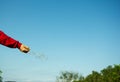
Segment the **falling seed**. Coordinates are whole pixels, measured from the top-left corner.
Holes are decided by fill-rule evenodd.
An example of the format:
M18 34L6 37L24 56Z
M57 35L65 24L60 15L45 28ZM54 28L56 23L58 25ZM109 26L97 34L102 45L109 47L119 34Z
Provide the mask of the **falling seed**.
M31 51L27 54L31 55L35 56L34 57L39 59L42 60L46 61L48 59L46 55L43 53L37 53L33 51Z

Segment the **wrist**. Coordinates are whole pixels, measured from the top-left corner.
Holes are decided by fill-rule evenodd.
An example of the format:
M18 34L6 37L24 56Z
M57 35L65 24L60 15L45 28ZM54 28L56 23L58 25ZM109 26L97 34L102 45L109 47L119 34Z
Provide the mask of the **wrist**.
M20 48L22 44L23 43L18 42L17 48L20 49Z

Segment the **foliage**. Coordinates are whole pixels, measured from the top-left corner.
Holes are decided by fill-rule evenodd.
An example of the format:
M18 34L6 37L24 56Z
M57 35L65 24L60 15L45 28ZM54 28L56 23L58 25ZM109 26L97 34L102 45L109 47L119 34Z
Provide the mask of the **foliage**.
M62 73L61 71L60 76L57 77L57 81L55 82L71 82L75 80L78 80L80 77L78 73L65 71L63 72Z
M1 77L2 71L0 69L0 82L2 82L2 75Z
M120 65L116 65L112 66L111 65L109 66L108 67L101 70L100 73L95 71L91 71L93 72L85 77L81 76L80 77L78 73L66 72L62 72L62 74L56 79L60 80L57 82L120 82ZM76 78L72 77L76 74Z

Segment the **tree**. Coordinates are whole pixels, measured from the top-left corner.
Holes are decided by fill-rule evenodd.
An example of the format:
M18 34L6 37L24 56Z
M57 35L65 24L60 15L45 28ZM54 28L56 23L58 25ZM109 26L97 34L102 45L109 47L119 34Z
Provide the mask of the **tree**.
M114 66L115 67L109 66L106 68L102 70L101 69L102 77L103 81L106 82L120 82L120 65L114 65Z
M95 71L92 71L92 74L89 74L85 79L86 82L101 82L102 81L101 78L101 74Z
M78 80L79 80L79 74L77 73L65 71L63 72L62 73L61 71L60 76L57 77L57 81L55 82L72 82Z
M0 69L0 82L2 82L2 75L1 77L2 71Z
M84 82L84 76L80 75L78 79L79 80L75 80L72 82Z
M58 78L57 76L57 82L120 82L120 65L116 65L112 66L111 65L107 67L100 71L100 73L95 71L92 71L92 73L88 75L85 77L84 77L81 75L80 75L77 73L65 71L66 72L61 72L61 74Z

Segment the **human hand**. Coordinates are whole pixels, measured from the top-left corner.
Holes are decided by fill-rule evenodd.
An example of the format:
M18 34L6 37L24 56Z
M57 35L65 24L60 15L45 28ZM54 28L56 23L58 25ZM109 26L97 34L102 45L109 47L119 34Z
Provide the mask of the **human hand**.
M27 53L31 50L30 49L29 47L22 44L20 47L20 51L26 53Z

